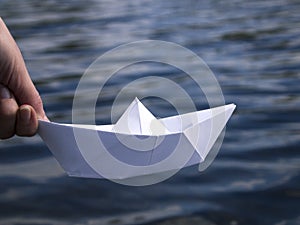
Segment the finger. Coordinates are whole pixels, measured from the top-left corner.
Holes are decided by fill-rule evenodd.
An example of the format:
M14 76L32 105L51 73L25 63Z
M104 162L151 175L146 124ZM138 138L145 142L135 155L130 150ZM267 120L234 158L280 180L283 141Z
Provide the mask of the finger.
M33 107L29 105L21 105L17 113L16 132L17 135L22 136L32 136L35 134L36 134L38 127L38 120L37 115Z
M14 39L10 33L7 27L0 17L0 56L6 56L1 60L4 61L0 67L1 71L5 71L5 76L0 74L0 81L11 90L16 99L18 104L21 105L25 104L27 105L31 105L35 110L39 119L47 120L43 107L42 101L39 94L32 81L27 70L22 54Z
M15 130L16 116L18 109L19 108L17 103L13 97L10 91L4 86L0 84L0 139L6 139L11 137L15 134Z

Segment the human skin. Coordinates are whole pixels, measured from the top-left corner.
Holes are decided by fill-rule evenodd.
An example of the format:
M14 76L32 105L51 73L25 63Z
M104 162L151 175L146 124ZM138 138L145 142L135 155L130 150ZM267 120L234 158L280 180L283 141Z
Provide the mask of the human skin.
M28 72L22 55L15 41L1 17L0 18L0 139L7 139L15 135L24 136L32 136L37 132L38 126L38 119L48 120L44 112L42 100L31 79Z

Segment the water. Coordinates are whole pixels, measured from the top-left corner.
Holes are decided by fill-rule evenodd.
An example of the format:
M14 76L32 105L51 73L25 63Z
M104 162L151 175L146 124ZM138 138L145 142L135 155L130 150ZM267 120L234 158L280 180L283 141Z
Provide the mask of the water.
M0 224L152 224L300 224L299 200L300 196L300 157L299 153L300 139L300 98L299 91L300 65L300 4L296 1L242 1L117 1L31 1L1 0L0 5L0 14L6 22L21 48L31 75L44 101L47 114L51 120L58 122L71 122L72 99L79 79L89 65L104 52L124 43L146 39L156 39L175 42L189 48L203 58L213 71L220 82L227 103L234 102L239 106L228 124L223 146L216 159L207 170L199 174L196 167L186 169L165 182L147 187L128 187L101 180L70 178L65 175L38 136L31 138L16 138L0 142ZM106 87L102 102L97 107L97 123L110 123L110 107L120 88L133 79L154 74L182 82L200 109L208 106L202 93L194 89L183 73L170 67L148 64L126 70L123 75L112 81ZM145 103L160 117L174 115L174 109L164 101L156 99L146 99ZM137 95L144 91L151 93L152 87L145 87L135 91Z

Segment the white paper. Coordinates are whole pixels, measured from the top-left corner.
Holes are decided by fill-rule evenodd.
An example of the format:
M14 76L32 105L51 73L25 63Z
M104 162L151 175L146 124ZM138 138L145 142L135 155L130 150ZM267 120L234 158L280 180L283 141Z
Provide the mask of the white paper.
M178 169L203 162L232 114L236 106L232 104L205 110L160 119L156 119L150 111L136 98L116 123L112 125L85 125L65 124L43 121L39 121L39 134L64 170L71 176L96 178L117 179L123 179L154 174Z

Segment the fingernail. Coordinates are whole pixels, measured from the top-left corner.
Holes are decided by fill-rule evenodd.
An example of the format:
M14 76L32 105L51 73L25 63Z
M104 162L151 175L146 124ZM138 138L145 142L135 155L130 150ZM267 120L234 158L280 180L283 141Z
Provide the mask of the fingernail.
M20 117L22 122L25 123L29 123L31 118L31 109L27 106L23 106L25 107L21 107L20 110Z
M1 85L0 86L0 98L3 99L10 99L12 96L10 92L5 86Z

